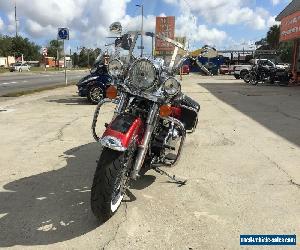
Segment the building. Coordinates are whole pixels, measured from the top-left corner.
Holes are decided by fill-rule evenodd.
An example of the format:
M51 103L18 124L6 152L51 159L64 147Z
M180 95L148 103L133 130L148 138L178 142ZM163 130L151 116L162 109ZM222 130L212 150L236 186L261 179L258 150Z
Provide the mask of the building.
M9 68L11 65L12 64L16 62L15 58L13 56L9 56L7 57L0 57L0 67Z
M300 1L298 0L294 0L277 16L276 20L281 22L280 37L280 41L283 42L289 41L293 41L294 45L293 54L292 69L294 78L296 83L300 84Z
M57 60L53 57L44 57L42 61L42 64L46 65L47 69L49 66L50 68L53 67L57 67L59 63L59 67L61 68L64 68L65 67L64 64L64 59L60 59L58 63ZM70 56L66 56L66 64L67 68L72 68L73 66L72 60Z

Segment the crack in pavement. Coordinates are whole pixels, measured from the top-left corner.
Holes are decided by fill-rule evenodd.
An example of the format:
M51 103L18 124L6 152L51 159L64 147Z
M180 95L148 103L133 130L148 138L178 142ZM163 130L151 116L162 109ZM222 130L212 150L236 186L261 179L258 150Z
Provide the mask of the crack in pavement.
M261 154L269 161L274 165L276 166L276 168L287 176L289 180L289 183L292 185L294 185L300 188L300 184L296 183L293 179L293 178L287 171L280 167L278 163L273 160L267 155L260 150L251 143L252 147L259 153Z
M45 142L52 142L57 140L62 141L64 140L62 139L64 135L64 130L73 123L80 119L82 117L77 117L75 118L69 122L68 122L62 126L59 130L57 134L54 138L47 141Z
M291 179L290 182L291 185L295 185L296 187L300 188L300 184L297 183L292 180L294 179Z
M111 243L112 242L116 239L117 235L122 224L126 222L127 220L127 203L124 202L123 204L125 205L125 219L123 220L119 223L118 222L117 228L113 237L109 240L103 245L102 250L105 250Z

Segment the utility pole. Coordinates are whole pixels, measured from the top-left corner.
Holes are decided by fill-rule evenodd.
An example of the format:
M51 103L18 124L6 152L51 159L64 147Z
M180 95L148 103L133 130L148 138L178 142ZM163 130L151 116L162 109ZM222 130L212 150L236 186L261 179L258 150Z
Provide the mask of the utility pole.
M89 49L87 49L88 61L88 69L90 66L90 60Z
M17 38L18 34L18 24L17 21L18 23L17 16L17 9L16 0L15 1L15 21L16 35L15 35Z
M144 19L143 21L144 15L144 8L143 4L139 5L135 5L138 7L141 7L142 20L141 27L141 47L140 45L141 53L141 58L143 55L143 49L144 51L143 42L143 23Z
M15 3L15 20L16 34L16 38L18 35L18 28L17 25L18 27L17 22L17 11L16 0Z
M69 60L70 64L69 62L70 69L73 65L74 58L72 61L72 51L70 47L70 62Z

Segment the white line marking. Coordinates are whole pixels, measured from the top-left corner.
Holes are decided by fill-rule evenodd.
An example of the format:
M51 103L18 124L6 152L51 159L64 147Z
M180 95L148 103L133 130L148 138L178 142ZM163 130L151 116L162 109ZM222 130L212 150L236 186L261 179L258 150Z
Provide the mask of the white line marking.
M18 82L13 81L15 82L9 82L12 84L16 84Z
M12 83L5 82L0 84L4 85L8 85Z
M25 80L24 79L23 83L27 83L29 81Z

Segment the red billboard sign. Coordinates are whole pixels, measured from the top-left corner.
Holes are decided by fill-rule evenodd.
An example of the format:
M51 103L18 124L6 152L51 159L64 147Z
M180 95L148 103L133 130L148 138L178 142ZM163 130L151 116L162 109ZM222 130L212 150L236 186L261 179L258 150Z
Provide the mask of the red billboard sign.
M167 17L156 17L156 34L159 34L165 36L169 38L174 39L175 35L175 16L169 16ZM174 47L174 46L169 43L163 41L157 38L156 37L155 45L155 49L157 52L162 51L173 51Z
M298 11L286 17L281 20L281 28L280 41L286 41L295 39L300 38L300 11Z

